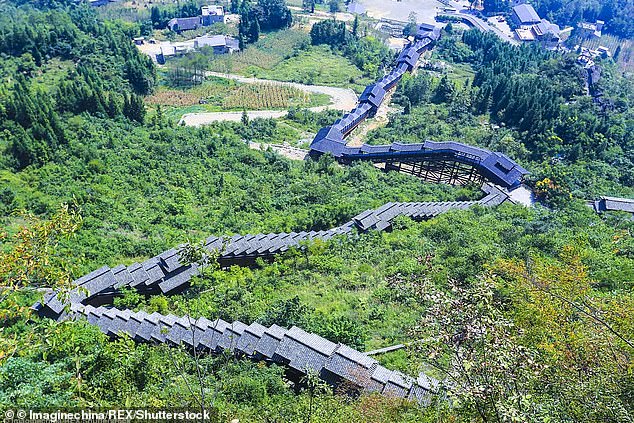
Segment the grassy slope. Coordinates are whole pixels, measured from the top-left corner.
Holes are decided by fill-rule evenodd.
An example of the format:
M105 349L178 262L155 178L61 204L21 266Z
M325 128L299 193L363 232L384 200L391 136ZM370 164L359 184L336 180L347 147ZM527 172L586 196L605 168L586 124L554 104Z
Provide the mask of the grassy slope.
M371 81L363 76L361 71L340 55L334 53L326 46L315 46L300 54L287 60L271 69L259 69L251 67L244 71L259 77L292 81L310 84L320 84L345 87L360 91Z
M235 73L263 78L304 83L319 84L347 87L360 91L371 81L363 76L362 72L347 59L339 54L334 53L327 46L310 46L310 39L305 32L293 29L264 35L258 42L246 48L243 52L228 56L216 56L211 59L211 71Z

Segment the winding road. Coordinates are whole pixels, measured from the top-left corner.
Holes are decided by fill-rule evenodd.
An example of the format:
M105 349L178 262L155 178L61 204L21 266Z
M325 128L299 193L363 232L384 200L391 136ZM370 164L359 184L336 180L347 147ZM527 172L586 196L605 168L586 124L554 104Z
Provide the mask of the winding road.
M308 109L317 112L329 109L334 109L348 112L356 106L358 99L354 91L348 88L341 88L317 85L309 85L292 82L277 81L247 77L239 75L215 72L206 72L206 76L210 76L235 80L237 82L250 84L263 83L275 85L287 86L301 90L308 93L327 94L331 99L331 104L324 106L317 106ZM180 123L189 126L199 126L220 121L225 121L240 122L243 112L206 112L201 113L189 113L182 116ZM246 111L250 119L261 118L278 118L286 116L288 110L261 110L257 111Z

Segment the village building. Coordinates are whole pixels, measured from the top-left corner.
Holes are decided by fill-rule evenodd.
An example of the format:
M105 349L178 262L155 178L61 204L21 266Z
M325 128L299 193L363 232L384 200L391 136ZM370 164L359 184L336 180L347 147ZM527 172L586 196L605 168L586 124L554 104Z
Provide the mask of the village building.
M225 15L223 6L213 5L201 7L201 14L197 16L193 17L173 18L168 22L167 26L171 31L178 32L193 30L206 26L210 26L216 23L225 23Z
M176 32L180 32L189 30L193 30L197 29L202 26L202 21L200 16L196 16L196 17L176 18L171 19L168 23L167 26L171 31Z
M203 35L189 41L176 43L165 42L161 44L159 53L156 54L156 62L160 64L165 64L166 60L173 57L178 57L186 54L192 51L199 50L203 48L212 48L215 54L230 54L239 51L239 41L233 37L222 35Z
M212 25L216 23L225 23L225 15L223 7L218 5L211 5L207 6L203 6L201 9L201 17L203 26L208 26Z
M563 31L555 24L545 19L540 18L534 8L529 4L520 4L513 7L512 19L519 27L515 29L515 34L517 39L523 42L540 42L544 47L553 49L560 45L570 35L572 28L567 28Z
M541 19L533 7L529 4L524 3L513 7L512 10L512 18L514 22L518 25L523 26L528 26L540 23Z
M602 30L604 25L604 21L598 19L595 23L583 22L579 23L578 27L580 35L584 38L600 38L602 35Z
M239 51L239 41L233 37L222 35L205 35L194 39L194 49L199 49L205 47L209 47L213 48L214 54L225 54L234 52Z

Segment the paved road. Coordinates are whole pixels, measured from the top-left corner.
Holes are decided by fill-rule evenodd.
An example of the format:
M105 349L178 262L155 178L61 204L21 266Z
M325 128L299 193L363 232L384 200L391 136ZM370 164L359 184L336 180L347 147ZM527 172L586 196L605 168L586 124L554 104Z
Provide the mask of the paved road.
M378 19L384 18L404 22L408 22L410 13L414 13L418 22L437 24L435 19L438 14L449 15L453 15L468 20L471 25L482 31L493 32L504 40L513 44L517 44L517 41L508 37L504 32L490 25L484 20L472 15L468 9L469 4L463 0L358 0L366 9L368 16ZM453 8L457 12L444 12L443 9L448 7Z
M268 80L263 79L246 77L239 75L214 72L207 72L206 75L211 76L232 79L242 83L264 83L277 85L288 86L310 93L319 93L328 95L331 99L331 104L324 106L319 106L308 109L317 112L329 109L343 110L347 112L351 110L356 106L358 99L356 94L351 89L313 85L307 85L298 83ZM181 118L181 122L189 126L198 126L220 121L230 121L237 122L241 120L242 112L211 112L207 113L194 113L186 114ZM264 111L247 111L249 118L280 118L287 114L287 110L268 110Z
M449 14L468 20L473 26L482 31L488 32L492 32L499 36L501 39L515 45L520 44L517 40L509 38L507 34L506 34L498 28L494 27L484 20L477 17L469 13L469 10L465 9L461 3L454 0L448 0L447 3L453 8L458 11L454 14Z
M468 21L472 24L471 25L480 30L486 32L492 32L494 33L503 40L516 45L520 43L516 40L508 37L504 32L497 28L491 25L487 22L475 16L470 14L465 11L458 11L460 12L450 15L459 17Z
M191 113L183 115L179 123L189 126L199 126L216 122L225 121L236 122L240 122L242 118L243 112L203 112L199 113ZM264 111L246 111L250 119L263 118L279 118L284 117L287 113L287 111L281 111L268 110Z

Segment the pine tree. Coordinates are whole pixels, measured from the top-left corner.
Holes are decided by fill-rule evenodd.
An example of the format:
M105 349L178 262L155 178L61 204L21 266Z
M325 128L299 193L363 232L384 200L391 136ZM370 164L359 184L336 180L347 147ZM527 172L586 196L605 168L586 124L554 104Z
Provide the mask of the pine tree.
M260 33L260 27L259 23L257 19L254 19L251 23L249 29L249 41L253 43L258 41Z
M453 98L455 91L455 87L453 83L448 79L446 75L441 78L441 79L439 84L436 89L434 93L434 101L438 103L446 102L450 102Z
M123 111L123 115L129 119L132 119L132 114L130 98L128 94L124 93Z
M121 107L116 98L115 94L111 93L108 96L108 100L107 113L110 118L114 118L120 115L121 113Z
M402 113L406 114L406 115L411 113L411 106L412 106L410 101L408 100L410 99L406 99L405 101L404 112Z
M157 107L156 113L154 117L155 119L156 124L159 128L163 128L164 126L164 115L160 103Z
M140 123L144 122L146 112L143 99L140 95L132 94L130 98L130 106L132 114L131 119L136 121Z
M154 28L160 29L162 25L163 21L162 15L159 8L157 6L153 6L151 9L151 14L150 19Z

